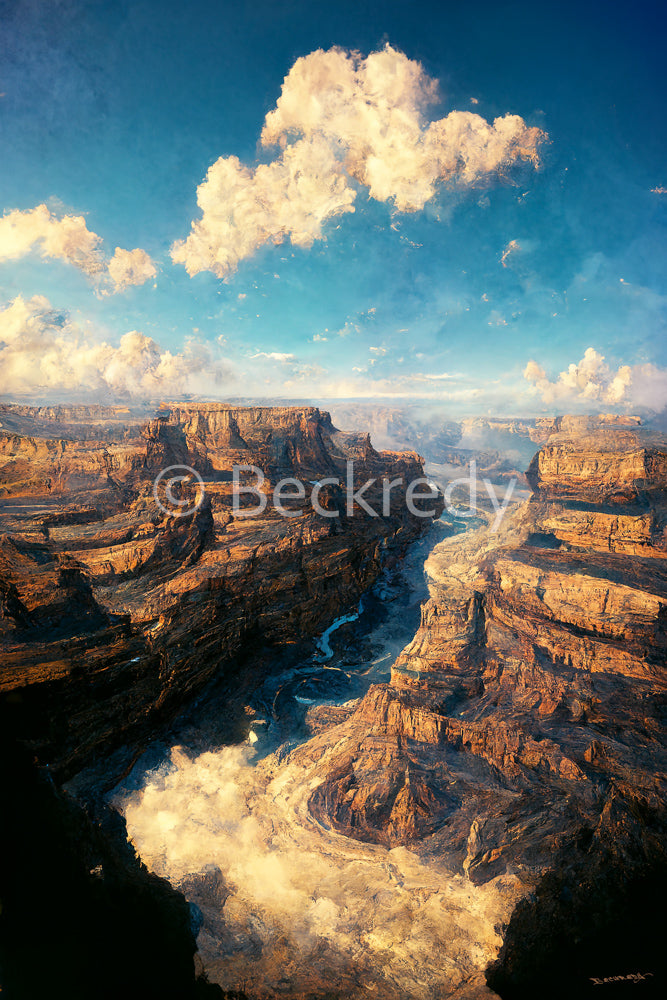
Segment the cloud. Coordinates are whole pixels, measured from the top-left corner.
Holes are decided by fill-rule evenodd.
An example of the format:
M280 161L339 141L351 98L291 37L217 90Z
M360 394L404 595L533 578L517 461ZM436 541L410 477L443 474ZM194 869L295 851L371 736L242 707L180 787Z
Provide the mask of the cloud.
M25 211L13 210L0 218L0 262L20 259L36 249L40 250L43 258L61 260L74 266L90 277L101 282L106 282L105 294L112 294L133 285L141 284L156 275L156 268L148 254L140 249L129 251L117 248L110 262L106 262L101 246L103 239L88 229L83 216L65 215L59 218L50 211L44 203L33 209Z
M10 212L0 219L0 261L22 258L38 246L43 257L63 260L77 267L89 276L104 272L105 266L100 248L101 238L87 229L85 219L81 216L66 215L59 219L50 212L46 205L42 204L31 210L22 212L18 210Z
M108 273L116 291L121 291L132 285L141 285L151 279L156 277L157 271L155 266L149 255L143 249L136 249L129 251L117 247L113 256L108 265Z
M507 262L510 257L515 254L521 252L522 248L519 242L513 239L508 244L504 250L500 259L502 266L507 268Z
M389 45L366 57L340 49L318 50L298 59L286 77L275 109L267 114L261 136L262 146L278 150L274 159L251 170L233 156L220 158L213 164L196 194L202 217L193 223L190 235L172 246L172 260L185 266L191 276L208 269L222 279L234 273L239 262L267 243L280 244L288 237L295 246L307 247L323 237L323 223L352 211L359 186L373 199L391 203L396 213L420 211L444 181L454 188L467 188L506 176L514 165L524 160L538 167L538 146L547 137L540 129L528 126L517 114L496 118L492 124L473 112L452 111L443 119L428 122L425 111L438 100L438 85L420 65Z
M549 380L545 370L536 362L530 359L523 373L524 377L531 385L531 394L540 396L545 403L592 408L599 408L604 406L632 408L661 412L667 404L667 370L652 364L623 365L614 370L606 363L604 356L589 346L580 361L569 365L555 380Z
M289 363L296 360L295 355L290 353L272 352L258 352L250 356L251 359L263 359L276 361L280 363Z
M150 397L164 393L180 393L194 388L193 379L205 375L209 382L219 381L226 373L224 367L212 357L209 346L193 340L186 342L183 352L175 354L163 349L151 338L138 331L127 332L121 337L118 347L101 340L92 330L84 330L67 315L55 311L46 297L38 296L25 300L19 295L0 314L0 384L4 396L47 395L51 398L71 395L104 398Z
M236 157L221 158L212 165L197 192L197 199L203 218L194 223L187 241L174 244L171 255L174 262L183 264L191 276L208 269L222 279L236 270L239 262L265 243L280 244L288 234L294 246L308 247L322 236L322 225L328 219L354 210L352 203L356 195L345 176L333 150L322 138L307 142L303 140L288 147L277 160L252 170L242 165Z
M435 871L407 848L386 849L342 837L309 820L305 804L315 782L312 769L290 761L276 768L274 756L258 761L247 747L233 746L191 757L177 746L161 766L144 774L141 789L116 789L112 802L125 816L129 836L147 867L180 888L189 900L199 905L204 921L198 944L205 964L216 970L216 980L229 990L243 978L238 955L252 953L252 994L267 995L261 984L275 982L276 966L289 970L293 996L323 995L332 975L345 983L362 982L366 988L341 989L341 995L411 996L415 1000L452 993L453 985L464 984L496 954L501 940L495 928L507 919L516 897L508 877L479 886L458 875ZM206 891L212 880L218 890Z
M337 331L335 335L344 338L361 331L361 327L356 323L351 320L346 320L345 324Z

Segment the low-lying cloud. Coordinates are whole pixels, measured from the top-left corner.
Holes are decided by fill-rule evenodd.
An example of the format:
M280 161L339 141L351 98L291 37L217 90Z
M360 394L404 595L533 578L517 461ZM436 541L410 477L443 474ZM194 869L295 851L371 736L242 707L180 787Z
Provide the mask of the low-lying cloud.
M3 397L31 396L108 399L144 398L165 393L176 394L195 389L200 381L209 387L221 381L227 374L225 366L213 357L209 346L194 340L186 342L183 351L175 354L161 348L155 340L135 330L124 333L117 347L100 338L91 327L84 329L67 315L54 310L47 298L39 295L27 300L18 295L0 314L0 384Z
M505 177L519 161L539 166L538 147L547 136L539 128L529 127L519 115L504 115L491 124L476 113L454 110L441 120L427 121L426 110L438 100L438 85L417 62L388 45L366 57L337 48L316 51L298 59L287 75L276 108L267 114L261 136L262 146L279 150L273 161L250 169L233 156L218 158L196 192L202 218L193 222L189 237L172 245L172 260L183 265L191 276L208 269L222 279L234 273L240 262L266 243L278 244L289 238L294 246L307 247L324 238L323 223L355 210L354 204L359 188L377 201L390 202L397 213L420 211L444 182L459 190Z
M25 211L14 210L0 218L0 262L19 259L38 249L43 258L58 259L70 264L98 282L103 294L112 294L123 290L131 285L139 285L156 276L157 270L149 255L143 249L125 250L118 247L108 263L102 249L102 238L88 229L83 216L65 215L59 217L51 212L44 203L32 209Z
M667 369L649 363L619 366L616 370L610 367L603 356L590 346L580 361L571 364L553 380L549 379L545 370L534 360L529 361L524 371L524 377L531 385L532 394L540 396L545 404L557 403L561 408L567 405L580 406L584 403L589 409L602 406L627 407L661 412L667 404Z
M387 849L350 840L313 823L306 805L317 778L309 767L268 758L256 766L249 748L236 746L204 753L192 759L181 748L173 748L168 761L146 776L140 791L116 790L113 802L125 815L128 832L143 861L156 873L166 878L199 907L204 921L196 943L210 980L230 990L248 981L250 995L275 996L288 978L292 996L324 995L333 980L344 996L359 1000L370 995L385 1000L406 996L421 1000L451 994L483 969L502 943L496 929L513 907L518 887L511 875L479 887L433 862L428 866L406 848Z

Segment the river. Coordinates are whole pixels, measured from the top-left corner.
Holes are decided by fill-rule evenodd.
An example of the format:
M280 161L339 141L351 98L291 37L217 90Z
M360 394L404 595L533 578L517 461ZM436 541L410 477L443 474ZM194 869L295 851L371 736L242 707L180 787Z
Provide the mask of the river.
M339 618L323 633L310 660L269 678L253 695L245 742L196 752L190 747L151 748L110 798L125 817L129 836L146 865L181 890L190 903L198 931L198 959L210 980L228 989L244 990L250 998L367 998L393 1000L484 996L483 970L501 945L497 924L506 918L514 898L511 882L496 880L480 888L436 860L425 861L405 847L391 849L350 840L319 824L308 812L307 802L318 781L307 767L292 760L290 750L308 737L311 716L350 710L372 683L389 681L391 664L419 627L419 607L428 594L424 563L444 539L471 526L471 522L445 516L409 549L398 574L384 574L358 606Z

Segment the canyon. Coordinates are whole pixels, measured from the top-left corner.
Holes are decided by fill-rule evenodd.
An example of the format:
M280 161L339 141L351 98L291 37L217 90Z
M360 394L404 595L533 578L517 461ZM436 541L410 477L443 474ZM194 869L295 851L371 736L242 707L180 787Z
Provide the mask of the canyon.
M509 923L500 962L490 971L487 982L503 996L527 996L542 975L541 995L572 995L586 988L586 942L592 955L606 933L621 957L656 948L655 909L665 876L665 783L667 776L664 725L666 662L667 449L665 439L621 418L565 418L558 421L526 472L533 496L506 518L495 538L484 527L439 543L425 565L431 589L417 634L393 664L390 683L374 685L345 722L295 751L296 758L318 778L308 806L318 819L346 836L387 846L408 845L421 857L442 859L480 886L512 871L527 891ZM639 912L626 910L642 886L646 899ZM569 938L578 942L577 960L564 944ZM533 960L538 940L544 953Z
M217 678L226 686L220 717L228 740L246 737L245 691L279 663L294 661L341 611L351 608L384 567L391 567L426 524L406 510L405 489L423 473L417 455L376 453L366 434L341 435L317 408L234 408L216 404L163 406L149 419L124 407L0 407L0 750L8 847L2 858L0 981L5 996L118 996L129 980L146 996L183 998L206 993L204 980L195 981L193 920L184 898L147 872L130 847L118 815L106 807L102 797L150 740ZM292 516L281 516L271 504L260 518L234 511L233 466L254 465L264 468L267 492L281 477L298 475L310 492L322 477L330 480L320 491L320 501L336 518L319 517L310 506L283 501ZM349 513L339 485L350 460L360 481L385 475L402 480L402 494L394 488L387 517L372 518L359 506ZM175 485L171 498L154 490L162 469L186 465L193 475ZM97 775L84 801L62 791L62 785L88 767ZM30 961L37 920L45 930L42 964ZM41 919L32 907L31 893L40 899ZM205 486L198 503L196 473Z
M564 417L531 422L473 421L434 460L461 469L473 455L503 483L513 469L483 458L491 435L516 435L536 452L525 473L530 499L512 504L497 531L483 506L466 522L447 515L436 525L408 513L404 493L424 471L418 454L375 451L367 433L337 431L328 413L315 407L236 407L224 404L172 403L148 419L123 407L0 407L0 687L4 762L34 790L35 812L49 808L58 833L84 845L70 860L86 887L112 885L130 907L139 895L154 916L171 912L163 973L178 959L179 985L146 981L144 995L188 996L244 989L250 997L293 996L461 997L588 996L597 976L650 972L649 992L661 983L658 906L665 887L665 708L667 632L667 438L630 417ZM321 488L322 504L339 518L321 518L306 504L286 501L296 516L243 517L233 506L233 466L258 465L267 474L266 490L287 475ZM347 516L341 488L348 460L360 480L401 477L387 517ZM372 619L391 614L392 584L426 537L409 607L395 604L404 629L381 641ZM180 465L196 471L205 485L200 503L195 478L181 483L173 510L158 505L152 484L164 468ZM196 930L199 957L211 982L189 978ZM132 856L117 808L149 872ZM328 646L314 641L342 614ZM138 757L160 737L158 762ZM3 984L27 974L10 963ZM365 495L381 507L377 484Z
M417 454L376 453L365 434L341 434L317 408L233 408L215 404L192 407L177 403L143 424L126 423L126 412L101 408L57 408L11 412L13 427L3 411L0 432L0 633L4 642L0 683L9 724L58 778L69 776L94 756L143 737L157 721L168 719L209 681L218 668L274 646L284 651L323 630L342 608L353 606L384 565L390 564L421 531L424 522L407 511L404 490L423 473ZM282 516L271 503L261 516L234 515L232 469L244 465L265 469L267 491L281 478L298 476L311 490L321 478L333 480L320 490L320 503L340 516L323 518L307 505L284 500L292 516ZM371 517L358 506L348 515L341 487L350 460L357 480L402 477L402 488L393 491L388 517ZM199 474L205 487L202 503L183 517L176 497L171 509L157 503L153 484L163 469L179 466ZM184 503L197 486L179 483ZM381 507L376 487L364 496Z

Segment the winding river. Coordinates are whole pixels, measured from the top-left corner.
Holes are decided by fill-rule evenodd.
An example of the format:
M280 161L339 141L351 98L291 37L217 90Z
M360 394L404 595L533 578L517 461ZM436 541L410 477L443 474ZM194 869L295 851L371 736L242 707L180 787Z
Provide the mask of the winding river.
M289 751L309 736L309 720L316 714L336 720L336 712L351 708L371 684L389 680L392 662L417 631L420 605L429 595L424 563L443 540L470 527L471 522L445 516L411 547L398 573L383 575L357 608L335 620L321 637L310 660L268 679L253 695L246 742L196 753L174 745L156 760L156 749L141 758L128 778L113 791L111 803L125 815L129 835L145 864L181 890L190 903L198 931L198 958L209 979L228 989L243 990L250 998L377 998L383 1000L484 996L483 971L502 943L496 926L506 918L515 898L511 879L497 879L480 888L436 860L424 861L406 847L390 849L351 840L323 827L308 813L307 802L318 781L306 765L294 762Z

